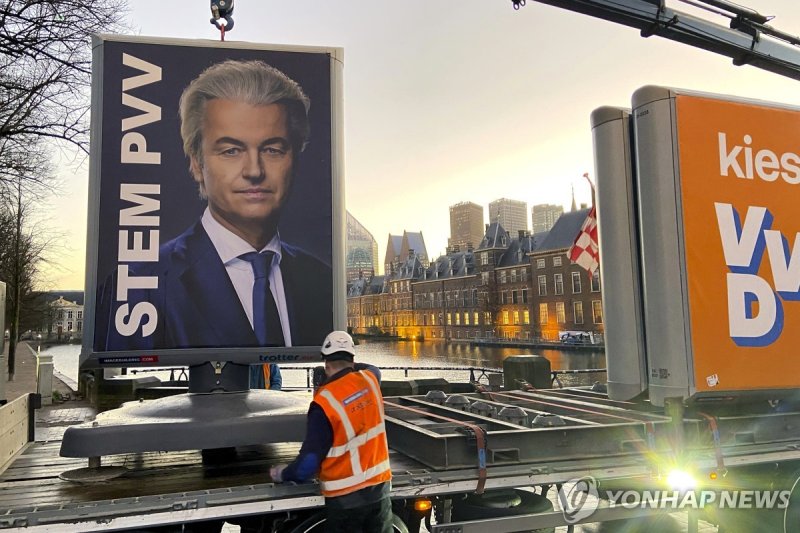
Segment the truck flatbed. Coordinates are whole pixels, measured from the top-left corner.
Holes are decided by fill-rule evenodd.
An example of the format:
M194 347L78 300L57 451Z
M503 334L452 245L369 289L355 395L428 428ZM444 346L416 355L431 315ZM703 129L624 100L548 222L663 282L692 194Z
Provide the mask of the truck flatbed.
M516 432L492 427L496 419L427 402L424 397L386 398L387 424L390 438L394 498L432 497L475 491L482 478L486 489L559 484L588 474L598 479L650 478L657 472L652 455L669 455L669 449L653 454L640 447L651 431L656 448L679 427L691 444L685 447L695 469L712 471L720 465L712 438L702 439L705 423L688 415L677 425L647 409L625 409L603 397L580 390L536 391L495 394L492 400L485 394L464 395L471 401L503 401L506 406L526 405L529 411L546 402L551 412L593 404L582 416L571 415L565 427L545 428L518 427ZM60 473L87 466L85 459L59 457L60 440L31 441L0 476L0 530L49 531L78 531L113 530L263 513L314 508L324 504L316 484L270 484L268 466L293 459L299 448L298 442L238 448L234 459L204 465L200 451L116 455L103 458L103 465L127 468L126 475L101 483L78 483L61 480ZM800 412L716 418L721 436L719 449L725 468L800 460ZM437 449L433 442L444 434L453 464L432 466L409 456L409 442L424 460L426 448ZM477 440L461 427L469 424L485 428L488 451L496 444L503 446L503 453L489 455L486 471L482 473L477 462ZM621 428L628 439L609 443L598 443L593 436L608 438ZM523 449L510 460L505 439L516 440ZM475 465L462 465L465 450L473 450ZM576 457L570 450L582 445L585 458ZM533 448L549 448L547 454L530 454ZM619 421L598 420L610 416L628 419ZM413 404L413 412L397 406ZM448 431L435 425L456 426ZM407 434L417 428L419 435ZM414 418L403 417L409 411Z

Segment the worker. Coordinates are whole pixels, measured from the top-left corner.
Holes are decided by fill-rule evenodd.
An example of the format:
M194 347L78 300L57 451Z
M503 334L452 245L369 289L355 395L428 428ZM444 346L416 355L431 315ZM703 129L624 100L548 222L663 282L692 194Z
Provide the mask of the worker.
M305 482L318 474L327 512L326 532L353 532L388 533L392 531L390 502L391 474L384 421L383 400L380 390L379 372L371 365L357 365L364 370L356 370L354 341L345 331L333 331L324 340L321 351L325 366L326 379L316 392L308 411L306 437L296 459L288 465L275 465L269 471L274 482Z
M250 389L263 389L276 390L280 391L282 387L282 378L280 369L278 365L274 363L250 365Z

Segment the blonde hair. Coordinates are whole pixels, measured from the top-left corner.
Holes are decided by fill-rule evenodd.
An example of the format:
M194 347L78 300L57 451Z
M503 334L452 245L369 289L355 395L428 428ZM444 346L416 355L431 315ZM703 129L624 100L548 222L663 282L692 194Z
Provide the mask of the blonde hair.
M184 153L188 156L202 162L202 131L207 102L214 99L226 99L245 103L254 106L268 105L277 103L285 107L288 117L289 138L295 157L305 148L310 132L308 116L310 101L298 84L279 70L261 61L256 60L250 61L228 60L208 67L186 87L180 99L179 110Z

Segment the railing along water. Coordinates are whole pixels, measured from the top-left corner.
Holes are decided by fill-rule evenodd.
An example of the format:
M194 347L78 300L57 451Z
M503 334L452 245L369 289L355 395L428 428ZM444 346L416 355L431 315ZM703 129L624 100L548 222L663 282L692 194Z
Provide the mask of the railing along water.
M502 374L503 370L499 368L470 366L379 366L381 372L391 371L396 372L402 372L405 378L411 377L411 373L418 373L435 371L458 372L468 373L467 381L475 383L485 383L489 381L489 374ZM171 368L157 368L131 369L127 370L133 375L163 372L170 372L169 381L177 383L188 382L188 367L173 367ZM563 388L562 377L571 375L604 374L608 371L604 368L589 369L563 369L551 370L551 383L558 388ZM287 366L281 365L281 372L292 371L305 371L305 386L289 386L283 388L286 390L313 390L313 380L314 366Z

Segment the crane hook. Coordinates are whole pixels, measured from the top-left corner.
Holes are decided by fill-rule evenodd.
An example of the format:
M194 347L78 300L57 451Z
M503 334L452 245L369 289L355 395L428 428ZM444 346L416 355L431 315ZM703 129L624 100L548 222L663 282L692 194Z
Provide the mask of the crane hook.
M210 0L210 6L212 17L209 22L215 26L223 33L233 30L234 22L232 17L234 8L234 0ZM221 24L220 19L224 19L225 23Z

